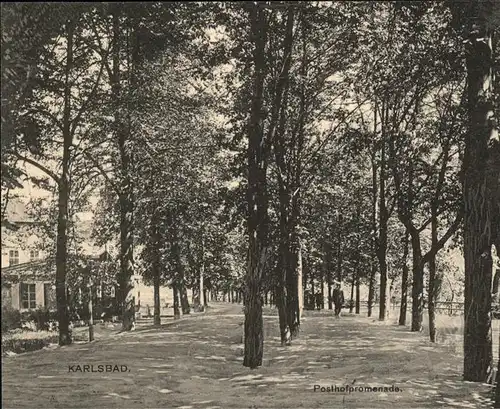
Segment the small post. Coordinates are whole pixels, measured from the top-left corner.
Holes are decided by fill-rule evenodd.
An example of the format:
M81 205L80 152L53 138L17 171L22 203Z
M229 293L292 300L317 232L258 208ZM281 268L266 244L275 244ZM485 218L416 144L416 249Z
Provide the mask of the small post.
M89 317L88 323L89 331L89 342L92 342L94 339L93 317L93 313L92 294L92 282L90 278L89 281L89 286L88 284L89 292L89 299L88 303Z

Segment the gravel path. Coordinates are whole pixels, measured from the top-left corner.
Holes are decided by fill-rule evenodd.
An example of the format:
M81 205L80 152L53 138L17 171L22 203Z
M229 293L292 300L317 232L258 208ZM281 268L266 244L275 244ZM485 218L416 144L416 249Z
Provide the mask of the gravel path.
M4 358L2 364L2 407L15 409L32 408L79 408L202 409L265 408L389 408L396 404L398 408L483 408L492 407L487 398L492 386L461 382L461 356L450 346L429 344L423 334L410 333L407 329L348 314L336 320L329 311L306 312L300 337L289 347L281 347L278 336L278 318L271 309L264 310L265 354L263 366L255 371L242 367L242 306L220 303L214 305L207 313L168 323L158 329L144 326L131 333L110 335L91 344L80 344ZM359 391L360 387L393 387L393 390L371 392ZM336 392L313 391L318 389L338 386ZM339 388L347 386L359 390L343 393ZM109 367L116 372L98 372L101 364L104 371Z

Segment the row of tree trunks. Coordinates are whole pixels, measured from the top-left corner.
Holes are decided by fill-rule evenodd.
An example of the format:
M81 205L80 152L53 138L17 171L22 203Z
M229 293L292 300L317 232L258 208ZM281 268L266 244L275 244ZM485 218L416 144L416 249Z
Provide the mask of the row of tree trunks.
M171 229L171 244L172 258L174 262L175 269L174 282L175 293L177 294L183 315L190 314L190 308L185 281L184 266L181 259L181 254L180 241L178 229L171 216L169 218Z

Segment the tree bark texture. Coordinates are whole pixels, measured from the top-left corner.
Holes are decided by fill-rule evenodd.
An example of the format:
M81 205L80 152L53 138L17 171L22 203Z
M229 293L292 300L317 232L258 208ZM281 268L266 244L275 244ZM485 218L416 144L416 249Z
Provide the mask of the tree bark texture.
M466 44L466 60L468 80L468 112L469 120L464 159L464 232L465 282L464 305L465 324L464 333L464 380L481 382L485 380L492 365L491 307L492 257L491 248L498 230L498 201L492 200L493 192L498 192L500 170L498 165L499 157L498 131L494 117L493 104L493 65L492 26L487 23L487 18L492 14L496 2L484 2L474 1L462 6L468 8L468 17L469 38Z
M435 307L437 299L437 282L436 259L435 254L429 261L428 265L429 269L428 299L429 334L431 342L436 342L436 336ZM431 243L434 248L437 244L437 234L438 225L436 204L434 202L431 206L431 216L432 220L431 225Z
M382 140L379 185L379 203L378 238L377 255L379 264L380 278L379 318L379 320L385 320L387 317L387 295L387 250L388 228L388 221L389 217L386 202L386 153L386 139L385 141L386 126L385 122L387 118L386 107L385 102L382 106L383 117L381 121L382 125Z
M120 190L119 194L120 216L120 270L117 275L118 289L118 301L120 306L122 318L122 330L127 331L133 328L135 316L135 308L132 294L133 286L133 247L132 224L133 210L131 181L129 172L130 168L129 138L130 130L126 127L125 120L122 114L122 94L121 73L122 31L120 11L120 7L113 7L113 24L112 77L110 78L112 95L115 112L115 134L120 156Z
M161 326L160 307L160 288L161 268L161 264L160 243L161 243L157 220L153 215L153 219L151 224L152 228L152 242L153 249L152 270L153 276L154 298L154 326Z
M265 72L266 19L262 4L260 2L251 6L250 15L250 42L254 45L253 57L254 72L252 82L252 101L248 132L249 141L247 154L248 164L248 184L247 193L248 215L247 225L249 241L248 254L248 263L245 284L244 356L243 365L253 369L262 365L263 351L263 328L261 288L266 269L268 254L268 224L267 169L268 143L265 139L263 128L263 92Z
M402 326L406 325L407 306L408 298L408 287L409 269L407 263L408 256L409 250L409 234L406 228L403 246L403 267L402 271L401 294L400 311L398 324Z
M69 326L69 313L66 292L67 256L68 236L67 238L68 220L68 206L70 195L69 168L71 157L72 134L71 129L71 95L70 74L73 67L73 57L74 23L70 21L67 24L67 50L65 72L64 107L63 118L63 149L62 172L58 185L58 210L57 233L56 258L56 298L58 315L59 333L59 346L67 345L72 343L72 335Z

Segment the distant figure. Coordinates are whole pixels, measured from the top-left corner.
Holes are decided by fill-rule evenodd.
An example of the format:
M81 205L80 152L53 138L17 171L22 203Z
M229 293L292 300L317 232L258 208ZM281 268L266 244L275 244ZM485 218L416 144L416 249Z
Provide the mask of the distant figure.
M344 295L343 291L340 286L340 283L336 283L332 293L332 297L335 308L335 315L336 317L340 317L341 311L344 301Z
M309 309L314 310L315 308L315 299L316 297L314 293L312 292L308 294L308 303Z
M315 296L316 307L318 311L322 308L321 307L322 296L320 292L317 292Z

